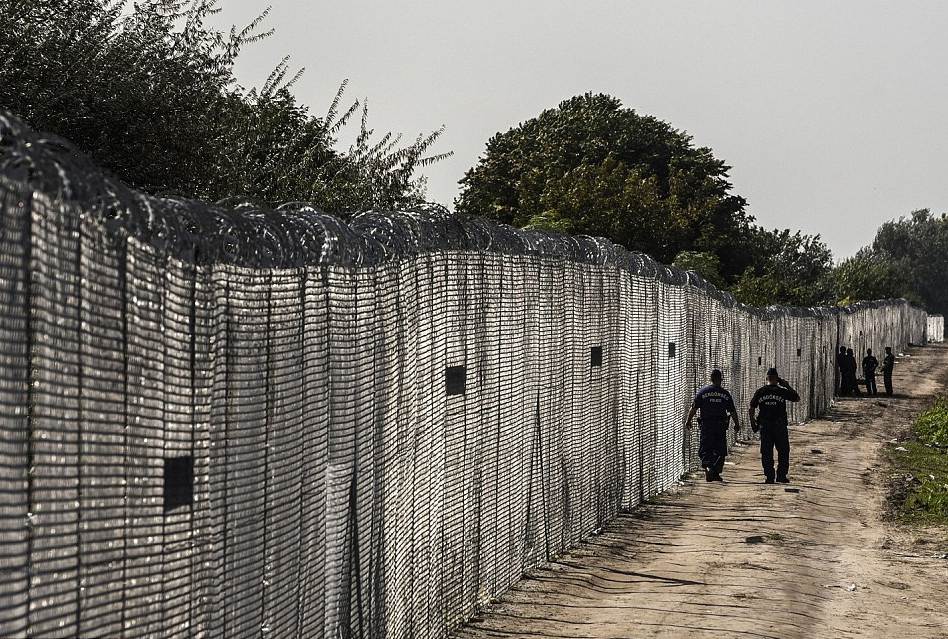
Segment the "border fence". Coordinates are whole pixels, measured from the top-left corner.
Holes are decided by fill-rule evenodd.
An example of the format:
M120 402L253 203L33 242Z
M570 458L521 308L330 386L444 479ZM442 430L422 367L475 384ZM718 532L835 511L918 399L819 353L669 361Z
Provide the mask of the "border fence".
M773 364L803 395L791 418L800 421L824 412L833 398L836 345L897 349L926 340L927 314L901 300L866 303L844 309L748 308L698 278L598 239L522 231L433 209L357 216L347 224L300 204L266 210L149 197L125 188L58 141L42 138L0 113L0 557L0 636L255 637L442 637L528 570L575 545L617 514L666 489L696 464L697 443L681 426L687 403L712 366L721 368L738 404L744 407Z
M927 321L927 342L943 342L945 337L945 332L944 317L941 315L929 315Z

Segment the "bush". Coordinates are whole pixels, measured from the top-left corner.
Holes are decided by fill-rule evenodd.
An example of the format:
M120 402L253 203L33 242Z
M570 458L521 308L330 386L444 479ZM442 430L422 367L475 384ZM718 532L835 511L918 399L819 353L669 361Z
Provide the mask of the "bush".
M37 130L66 138L94 161L136 189L159 195L180 195L207 200L238 198L273 205L289 201L305 201L328 212L341 213L371 209L387 210L414 206L424 200L424 179L418 172L446 154L428 154L443 129L422 135L405 145L392 133L377 137L368 126L365 103L342 104L344 81L324 117L316 117L290 92L296 78L284 58L259 90L240 87L233 68L243 48L273 32L260 30L266 11L244 29L221 30L211 25L219 0L0 0L0 107L21 117ZM337 136L362 109L357 139L347 152L337 148Z
M948 484L931 476L921 478L921 484L915 487L907 496L902 511L924 513L936 520L943 520L948 517Z
M922 523L948 526L948 397L942 397L928 410L921 414L915 421L911 438L897 446L893 444L887 448L887 454L896 472L890 481L888 497L890 514L905 523Z
M915 423L915 432L920 442L928 446L944 449L948 449L948 397L942 397L937 400L932 408L919 416Z

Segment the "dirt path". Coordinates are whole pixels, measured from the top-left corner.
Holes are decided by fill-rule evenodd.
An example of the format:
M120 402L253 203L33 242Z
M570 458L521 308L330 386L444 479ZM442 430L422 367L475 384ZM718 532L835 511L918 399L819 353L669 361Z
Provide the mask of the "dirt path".
M948 345L912 350L895 372L896 390L912 388L910 396L878 401L866 398L841 400L828 417L791 429L791 493L781 485L763 485L756 446L740 447L725 471L724 485L690 481L654 505L617 518L601 534L555 564L522 580L495 606L456 634L456 638L507 637L583 638L675 637L822 638L853 637L948 638L948 561L938 556L945 550L912 543L908 535L882 522L884 472L879 457L880 444L905 425L948 380Z

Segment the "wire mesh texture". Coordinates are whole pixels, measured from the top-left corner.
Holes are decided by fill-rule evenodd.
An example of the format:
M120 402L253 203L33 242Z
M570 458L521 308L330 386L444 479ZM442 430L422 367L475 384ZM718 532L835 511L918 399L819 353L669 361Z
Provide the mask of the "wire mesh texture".
M836 346L902 348L934 334L925 312L901 300L864 303L846 309L748 308L698 278L599 239L523 231L434 209L358 215L349 224L299 204L268 210L151 197L131 191L59 141L38 135L10 115L0 115L0 487L0 637L442 637L523 575L597 531L615 514L659 493L696 465L697 440L681 427L687 404L712 367L718 367L742 407L773 365L802 392L791 419L802 421L826 410L833 396Z
M929 315L927 321L927 342L944 342L945 332L944 317L941 315Z

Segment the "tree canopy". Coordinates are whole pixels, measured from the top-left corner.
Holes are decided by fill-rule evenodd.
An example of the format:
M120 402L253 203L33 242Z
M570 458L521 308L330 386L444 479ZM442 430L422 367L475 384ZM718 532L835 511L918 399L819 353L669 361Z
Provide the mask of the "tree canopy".
M674 267L687 271L691 271L696 273L715 286L721 289L726 288L726 283L721 274L721 267L719 258L713 253L694 251L681 251L672 263Z
M864 247L853 256L841 262L834 271L834 280L840 305L848 305L861 300L868 300L905 297L914 301L921 302L907 287L905 273L902 272L902 265L884 252L874 250L870 247Z
M833 297L826 278L833 265L830 252L820 238L786 230L767 231L754 225L743 197L732 192L728 166L708 148L695 146L689 135L656 118L623 107L618 99L607 95L590 93L574 97L507 131L495 134L487 143L485 152L460 181L462 191L455 204L459 212L486 216L512 225L570 233L604 236L630 249L648 253L660 261L698 272L714 284L730 288L740 300L758 305L777 304L814 305Z
M948 215L932 215L930 209L919 209L908 216L884 223L879 229L872 244L862 249L852 258L843 262L837 269L836 278L840 298L845 301L883 297L903 297L925 306L931 312L948 313L948 287L945 282L948 275Z
M375 139L367 123L365 106L357 101L341 109L344 81L324 117L313 117L290 91L300 72L291 75L285 58L259 90L242 88L234 77L234 63L244 47L273 33L260 30L266 12L244 28L222 32L208 25L208 18L218 11L215 0L140 0L130 5L123 0L0 0L0 107L11 110L36 128L67 138L96 161L136 188L156 194L178 194L212 200L243 196L270 204L291 200L306 201L331 212L411 206L423 198L424 181L417 176L418 169L444 156L428 154L441 132L440 128L406 145L390 133ZM361 127L355 143L345 152L336 149L338 131L361 111Z
M725 276L738 275L746 266L740 255L731 250L750 221L743 198L731 193L727 165L705 147L695 147L690 136L657 119L623 107L618 99L601 93L576 96L505 132L494 135L488 142L484 154L460 181L462 191L455 205L459 212L484 216L517 226L604 236L631 249L643 251L668 264L683 250L713 253L719 258Z
M753 262L737 280L733 288L735 297L745 303L757 306L765 306L777 304L795 306L813 306L831 304L836 302L832 278L833 268L832 253L818 235L812 236L786 230L766 230L756 226L751 229L746 242L746 249Z

